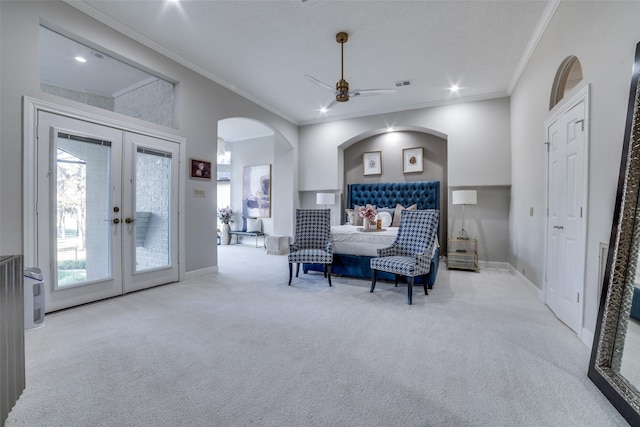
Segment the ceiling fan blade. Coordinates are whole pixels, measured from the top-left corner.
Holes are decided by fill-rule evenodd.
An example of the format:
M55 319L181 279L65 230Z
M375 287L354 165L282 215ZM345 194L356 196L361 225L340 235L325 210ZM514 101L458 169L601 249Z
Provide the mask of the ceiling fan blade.
M337 105L337 102L335 98L325 107L326 110L330 110L336 103Z
M391 94L396 92L396 90L394 89L365 89L361 90L359 89L349 90L349 94L351 97L366 96L378 95L387 94Z
M310 81L324 89L328 90L335 94L336 90L332 87L328 85L309 75L305 75L304 77L308 79Z

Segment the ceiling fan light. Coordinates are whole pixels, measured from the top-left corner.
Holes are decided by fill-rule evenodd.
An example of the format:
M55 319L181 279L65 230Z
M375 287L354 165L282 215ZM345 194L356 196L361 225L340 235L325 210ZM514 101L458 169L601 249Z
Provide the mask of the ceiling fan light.
M340 79L336 85L336 101L341 102L345 102L349 100L349 84L346 80L342 79Z

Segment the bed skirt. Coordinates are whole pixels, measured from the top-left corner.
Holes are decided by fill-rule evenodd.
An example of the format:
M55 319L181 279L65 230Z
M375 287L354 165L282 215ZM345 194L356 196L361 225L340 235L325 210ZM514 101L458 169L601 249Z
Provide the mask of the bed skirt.
M331 269L332 275L360 278L371 280L372 276L370 265L371 256L362 256L343 254L334 254ZM432 288L437 275L440 250L436 249L428 276L428 289ZM324 265L320 264L303 264L303 271L305 274L309 271L315 271L324 272ZM380 280L395 281L395 276L390 273L379 271L376 279ZM419 276L414 279L414 284L422 284L422 277Z

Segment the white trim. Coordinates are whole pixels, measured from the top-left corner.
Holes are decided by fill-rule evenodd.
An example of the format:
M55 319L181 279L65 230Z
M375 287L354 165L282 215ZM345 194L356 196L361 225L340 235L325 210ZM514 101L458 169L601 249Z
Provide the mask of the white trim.
M211 266L213 267L203 268L205 269L194 270L187 272L185 276L185 280L197 278L205 276L213 273L217 273L218 271L218 267L216 266Z
M538 300L544 304L544 294L541 289L540 289L514 267L509 263L509 269L514 276L535 296L539 299Z
M186 246L184 216L186 201L185 190L186 186L185 179L186 138L113 119L30 97L24 95L23 100L23 200L24 224L23 243L24 265L35 265L37 248L37 222L36 209L37 193L35 195L37 155L36 151L37 127L38 112L43 111L75 119L87 121L94 123L169 141L179 144L180 157L178 190L179 204L178 220L179 280L183 280L185 276L185 250Z
M510 267L509 263L505 262L485 261L480 260L479 259L478 264L481 269L484 268L489 268L505 270L509 270L511 268Z
M582 247L580 249L582 266L579 281L582 285L579 289L580 296L579 313L580 324L575 332L580 338L584 329L585 293L586 261L587 248L588 212L589 201L588 197L589 191L589 167L590 103L590 84L583 81L574 89L572 97L561 100L550 112L544 123L544 136L547 140L549 127L563 115L581 102L584 102L584 117L583 166L584 170L583 201ZM546 283L548 246L547 231L549 227L548 213L545 218L544 239L544 250L542 292L542 300L546 305L546 294L547 288ZM549 153L545 157L545 200L545 212L548 212L549 204Z
M594 336L593 332L590 331L583 327L582 330L580 338L583 343L591 350L593 344Z
M526 67L552 18L559 5L562 0L553 0L548 2L527 46L517 66L509 86L507 92L511 95L519 81Z

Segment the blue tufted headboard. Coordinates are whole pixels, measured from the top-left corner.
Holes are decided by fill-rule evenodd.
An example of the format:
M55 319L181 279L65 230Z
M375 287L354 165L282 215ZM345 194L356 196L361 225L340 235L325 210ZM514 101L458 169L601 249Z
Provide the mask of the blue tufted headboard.
M440 181L420 181L418 182L382 183L368 183L352 184L348 185L347 198L347 208L352 208L356 204L362 206L369 204L375 205L378 207L385 207L394 208L398 203L405 207L417 203L417 209L440 209Z

